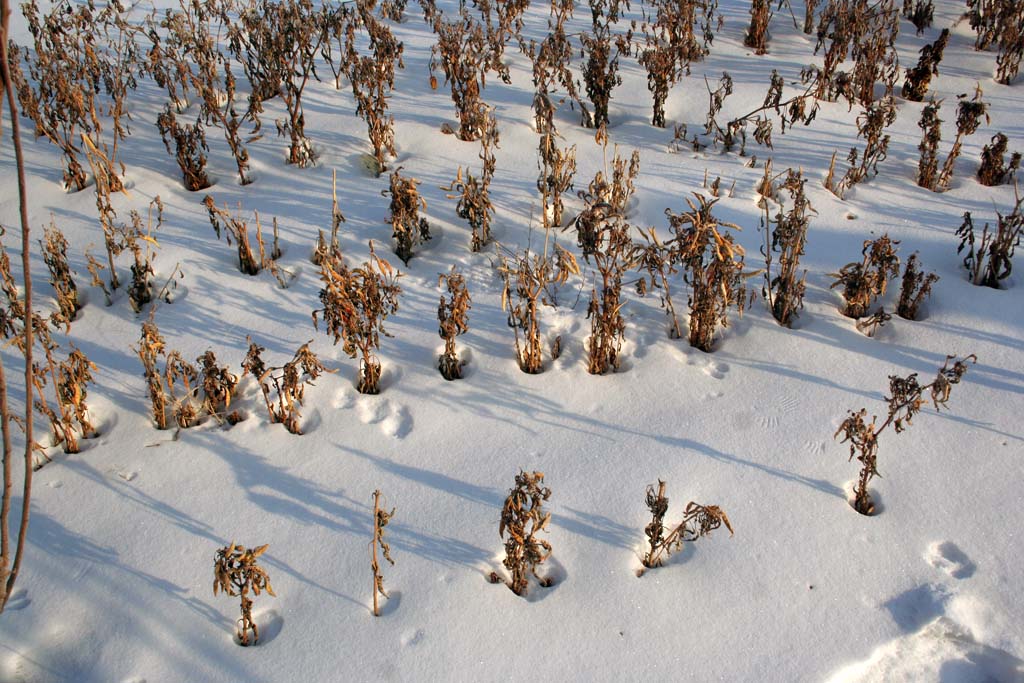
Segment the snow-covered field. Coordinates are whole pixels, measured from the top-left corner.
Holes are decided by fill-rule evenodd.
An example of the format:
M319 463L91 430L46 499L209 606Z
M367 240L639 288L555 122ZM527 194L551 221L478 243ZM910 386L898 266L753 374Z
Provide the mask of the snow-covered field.
M611 96L609 142L642 158L630 223L669 232L663 210L681 211L707 175L730 188L714 207L718 218L738 224L749 270L763 267L756 188L769 157L776 171L801 167L815 211L807 238L805 307L793 329L780 328L759 298L721 334L711 354L669 338L657 297L625 292L626 339L620 371L596 377L586 373L587 300L595 276L586 262L540 317L547 339L561 334L563 353L536 376L519 371L502 303L495 245L470 253L468 228L444 190L460 165L479 171L478 145L440 132L458 121L445 84L431 91L427 66L434 37L411 2L404 23L388 23L406 50L391 102L402 174L419 178L433 237L405 267L389 250L387 176L367 175L362 158L370 149L349 88L313 82L305 98L306 130L320 155L317 166L301 170L283 163L287 140L273 135L280 101L267 102L263 138L250 144L255 183L241 187L220 131L208 130L212 189L187 193L153 123L168 96L147 79L130 98L132 136L122 146L129 192L114 199L120 217L160 196L166 208L154 267L160 284L179 266L184 279L153 316L169 347L190 360L211 349L238 374L249 336L266 348L265 361L280 366L306 341L333 372L306 389L301 437L269 422L257 384L247 376L234 404L249 416L231 429L212 420L185 431L155 429L136 347L149 307L135 315L122 288L108 307L99 288L88 286L85 250L104 255L93 190L65 193L58 150L46 140L25 140L33 240L52 219L64 233L86 304L68 332L53 333L64 354L71 342L99 366L87 402L101 433L74 456L50 448L51 462L36 472L27 553L15 593L0 620L0 681L674 680L779 681L1024 681L1024 427L1024 301L1016 269L999 291L968 283L954 233L968 210L979 225L1013 209L1014 188L976 182L981 146L1001 130L1014 150L1024 149L1023 86L993 82L994 53L973 50L974 35L965 21L955 27L931 92L945 99L942 158L953 141L955 96L981 86L992 118L965 141L950 191L935 194L915 185L922 104L897 98L898 114L879 174L838 199L821 186L833 152L855 146L857 107L825 102L812 125L774 136L774 151L748 140L747 155L672 147L673 125L703 130L711 84L727 70L736 82L722 120L760 106L773 68L786 79L784 98L801 92L800 69L822 59L783 7L772 20L768 55L756 56L742 44L750 5L728 0L709 56L670 91L666 129L651 127L646 75L633 56L621 59L623 82ZM382 392L366 396L355 391L357 364L311 323L321 284L310 255L318 230L330 228L332 171L337 171L342 251L352 266L366 259L368 240L403 273L400 305L381 344ZM482 98L495 107L501 138L494 183L495 239L505 249L542 248L530 61L510 43L511 85L489 76ZM941 414L928 405L905 433L881 435L875 517L859 516L846 501L858 467L833 434L850 409L884 414L889 374L934 376L947 354L978 357ZM886 232L939 277L919 322L895 317L869 339L841 314L830 274L859 257L862 243ZM526 599L486 580L504 556L498 526L502 504L518 470L541 470L550 489L551 588L532 586ZM647 521L645 487L666 480L671 522L691 500L725 509L736 533L719 530L637 578ZM201 200L209 192L219 204L259 211L264 228L277 216L290 286L238 272L236 252L213 233ZM270 547L262 559L277 595L255 598L260 644L245 649L232 642L238 599L211 593L214 553L230 541ZM465 274L472 299L469 332L458 339L467 376L449 383L436 371L438 276L456 264ZM382 567L389 596L378 619L371 615L372 492L379 488L397 512L388 530L395 565ZM603 166L604 152L566 102L555 116L564 144L578 146L577 190ZM0 147L0 221L12 263L20 263L13 151L7 136ZM964 11L962 4L939 1L934 24L919 37L904 19L897 45L904 68ZM45 264L34 254L36 306L46 314L55 306ZM1 350L16 413L24 401L16 348ZM543 38L548 7L527 10L526 38ZM676 305L685 324L686 287L676 275ZM578 254L572 230L549 236ZM581 4L571 26L589 26L589 9ZM15 18L15 40L28 41L23 19ZM880 302L894 309L898 282ZM128 279L128 253L117 264Z

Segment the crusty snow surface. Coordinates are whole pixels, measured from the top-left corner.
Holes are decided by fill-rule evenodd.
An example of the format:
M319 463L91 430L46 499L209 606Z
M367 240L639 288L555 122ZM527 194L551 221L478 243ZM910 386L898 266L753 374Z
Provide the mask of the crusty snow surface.
M73 457L50 448L51 462L36 473L27 555L15 594L0 620L0 681L676 680L777 681L1024 681L1024 428L1024 280L1016 270L999 291L968 283L954 233L968 209L979 226L1012 209L1013 187L984 187L975 180L981 146L1000 130L1024 150L1023 85L993 82L994 53L976 53L966 21L955 27L932 91L944 100L942 158L952 144L956 96L981 84L992 118L966 141L950 191L937 195L914 185L921 104L900 100L889 153L877 176L838 199L820 185L833 152L856 146L855 109L827 102L811 126L776 135L774 151L750 142L746 153L671 148L672 125L703 129L709 83L728 70L737 83L722 120L760 105L773 67L786 79L785 98L800 92L799 69L820 57L783 8L773 19L769 54L755 57L742 44L749 4L728 0L711 55L671 90L667 129L652 128L646 76L633 57L622 59L623 84L612 93L610 139L624 155L640 150L641 171L629 221L667 233L666 207L678 212L708 176L735 190L716 204L716 216L739 224L750 270L762 267L756 186L768 157L777 171L802 167L815 214L808 234L806 305L793 329L781 328L758 299L722 333L710 355L669 337L657 298L625 291L626 342L620 372L594 377L585 371L586 307L594 272L570 279L541 318L548 339L561 334L564 353L537 376L519 371L501 304L496 251L469 252L469 229L443 191L460 164L477 170L479 146L440 132L457 119L445 85L429 88L427 65L433 37L414 2L393 30L406 48L391 104L402 172L420 179L433 236L406 267L389 252L387 177L367 175L361 158L370 149L348 87L314 82L306 96L307 131L321 157L309 170L287 166L272 121L282 105L268 102L263 137L250 145L256 182L240 187L220 131L208 131L216 203L258 211L265 227L277 216L290 287L239 273L234 249L215 237L198 193L186 192L153 124L167 94L145 79L131 98L132 134L123 148L129 193L114 200L122 219L159 195L167 208L154 269L161 284L178 265L185 276L154 317L169 346L191 360L209 349L238 372L248 335L267 348L265 361L280 366L305 341L334 372L307 389L300 437L269 421L253 379L244 379L236 403L249 417L230 430L212 420L187 431L158 431L152 424L136 345L141 323L121 289L110 307L88 282L84 250L104 255L92 188L70 195L61 188L59 154L47 140L26 141L32 240L51 219L63 230L86 305L60 345L76 344L98 365L88 403L101 433ZM369 240L403 272L401 306L382 341L383 391L375 397L356 393L356 363L311 323L321 283L309 256L318 230L330 228L332 170L345 217L341 248L351 265L365 260ZM497 212L494 234L503 249L541 248L529 61L510 44L511 85L489 77L483 99L496 107L501 139L492 194ZM943 413L928 406L905 433L881 436L875 517L860 516L846 502L858 467L832 435L850 408L883 413L889 374L933 376L947 354L978 356ZM829 274L859 257L862 242L887 233L940 277L918 323L896 317L869 339L841 314ZM551 588L532 585L526 599L485 578L501 568L500 509L518 469L543 471L550 489ZM662 568L637 576L647 520L643 491L659 479L667 481L671 521L690 500L723 506L734 525L685 548ZM229 541L270 547L263 559L277 595L256 598L260 644L245 649L232 642L238 600L211 593L213 553ZM464 272L473 300L469 333L459 338L467 377L446 383L436 371L438 275L456 264ZM379 487L397 513L388 529L395 565L382 568L390 595L378 619L370 614L371 493ZM17 276L20 260L12 146L6 138L0 146L0 218ZM556 116L561 135L579 150L578 190L602 167L604 152L565 103ZM920 36L903 20L898 45L904 67L964 10L959 3L938 2L934 25ZM53 310L53 292L38 251L32 269L39 310ZM25 401L15 348L1 350L15 409ZM542 38L548 9L539 3L527 13L527 37ZM685 284L675 280L677 306L685 324ZM549 236L576 251L572 231ZM572 26L585 27L590 11L580 5ZM23 20L16 18L16 40L28 40ZM881 301L893 311L898 286ZM127 280L130 254L117 264Z

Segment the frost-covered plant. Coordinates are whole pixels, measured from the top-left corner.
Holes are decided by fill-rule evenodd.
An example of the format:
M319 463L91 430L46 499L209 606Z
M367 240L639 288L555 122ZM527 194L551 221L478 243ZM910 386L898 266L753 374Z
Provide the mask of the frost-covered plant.
M684 542L693 542L719 528L724 524L732 536L733 530L725 512L717 506L704 506L691 501L685 508L682 521L670 530L665 529L664 520L668 511L669 501L665 494L666 482L659 480L657 490L652 486L647 486L646 497L646 504L652 515L652 520L644 529L648 544L642 560L643 566L647 568L654 568L662 565L664 558L681 549Z
M913 418L928 401L925 397L926 391L937 411L947 403L953 385L958 384L968 368L967 363L975 363L977 359L973 354L960 359L953 355L948 356L932 382L923 386L918 383L916 372L906 377L889 376L890 395L885 398L888 404L888 413L884 422L876 427L877 417L873 415L870 423L866 422L867 409L852 411L836 432L833 438L843 435L842 443L850 442L850 460L856 458L862 466L854 491L853 508L863 515L872 515L875 507L868 490L868 484L873 477L878 475L877 464L878 438L891 424L898 435L911 423ZM953 360L953 367L948 365Z
M551 586L551 580L539 577L536 568L551 556L552 548L550 543L535 536L542 531L546 531L552 515L543 509L543 503L549 499L552 490L544 486L544 473L536 471L529 473L521 471L515 476L515 487L511 489L503 505L498 535L505 541L504 567L510 571L512 577L509 586L517 595L523 596L527 594L529 577L532 573L544 587Z
M676 214L669 209L665 211L672 229L685 282L691 287L689 302L690 317L688 338L691 346L710 353L718 326L728 327L728 308L734 308L742 314L745 298L743 249L724 228L739 230L739 226L719 220L711 213L717 198L710 201L700 193L694 193L696 201L686 198L690 211Z
M252 616L253 601L249 596L250 590L255 597L264 591L276 598L267 573L258 563L258 559L270 547L266 545L247 549L232 543L218 550L215 557L213 593L216 596L220 590L230 596L240 596L241 618L237 621L236 632L240 645L247 646L251 643L249 634L251 630L253 643L257 643L259 636L258 628Z
M842 287L844 306L841 310L842 314L851 318L860 318L867 314L869 308L876 298L884 295L889 280L894 279L899 273L899 259L896 252L899 241L892 240L885 234L877 239L863 241L862 261L848 263L837 272L829 275L837 279L829 288Z
M335 344L342 341L344 352L352 358L360 357L359 377L357 387L359 393L378 394L381 372L381 364L375 353L380 344L380 335L390 336L383 326L387 317L398 310L401 290L398 280L402 275L386 261L375 254L372 241L369 245L369 258L361 267L349 269L342 261L324 261L321 265L321 279L323 286L319 295L323 308L312 311L314 326L318 328L320 318L324 322L327 334L333 336Z

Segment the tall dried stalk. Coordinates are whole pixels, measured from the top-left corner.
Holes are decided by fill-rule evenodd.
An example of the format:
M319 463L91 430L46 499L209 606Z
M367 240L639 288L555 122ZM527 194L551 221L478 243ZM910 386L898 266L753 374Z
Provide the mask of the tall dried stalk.
M498 146L499 136L493 110L489 110L484 132L481 136L481 149L479 157L483 163L481 176L478 180L467 168L463 179L463 168L459 166L456 179L449 185L439 188L456 194L445 195L450 199L457 199L456 212L459 217L468 221L471 229L470 249L474 252L479 252L491 240L490 227L494 212L489 193L489 188L495 172L496 160L493 149Z
M390 546L384 539L384 529L390 521L395 512L394 508L389 512L380 506L381 491L377 489L373 494L374 501L373 522L374 527L373 538L370 543L371 565L373 577L373 616L379 616L378 595L389 598L388 594L384 589L383 575L381 574L378 559L378 546L384 558L392 565L396 564L390 555Z
M938 167L938 146L941 139L941 120L937 116L942 103L933 99L923 110L918 125L924 132L919 148L921 155L918 168L917 185L936 192L945 191L949 186L953 173L955 162L961 151L963 136L974 134L983 120L988 121L987 104L981 101L981 90L979 86L971 100L967 100L965 95L959 96L956 135L953 145L940 171Z
M977 359L973 354L960 359L953 355L948 356L932 382L923 386L919 384L916 372L904 378L895 375L889 376L890 396L885 398L888 404L888 415L883 423L876 427L877 416L873 416L870 423L865 422L866 408L856 412L851 411L834 436L844 435L841 443L850 442L850 461L856 457L862 466L854 492L855 498L853 506L862 515L872 515L875 507L868 490L868 484L873 477L878 475L877 466L878 437L891 424L897 434L905 430L914 417L927 402L924 396L927 391L937 411L947 403L953 385L958 384L967 370L967 363L975 363ZM953 366L949 367L950 360L954 361Z
M14 453L10 435L10 422L12 417L9 411L5 370L0 359L0 425L3 443L3 487L0 508L0 614L12 594L22 563L27 535L32 495L33 407L31 399L25 401L23 427L25 440L23 482L17 541L12 555L11 548L10 519L14 481L13 464ZM31 386L33 374L32 284L30 270L30 233L24 159L20 131L9 47L11 9L9 0L0 0L0 110L0 131L3 123L3 104L6 97L10 119L12 145L14 150L21 234L23 310L24 380L26 388Z

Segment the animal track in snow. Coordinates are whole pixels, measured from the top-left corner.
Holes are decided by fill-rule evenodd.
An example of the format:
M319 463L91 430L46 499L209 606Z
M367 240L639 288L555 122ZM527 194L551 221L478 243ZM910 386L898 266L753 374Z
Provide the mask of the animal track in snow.
M933 567L944 571L955 579L963 579L970 578L976 570L976 565L958 546L950 541L932 543L925 555L926 561Z
M703 369L704 373L713 378L719 380L724 379L730 368L728 364L718 361L709 361Z
M758 419L762 427L766 429L773 429L779 426L783 419L795 411L798 405L797 399L791 395L782 394L772 399L771 403L762 409L758 409Z
M389 399L378 396L363 396L358 404L358 412L360 420L365 424L378 424L384 434L400 439L405 438L412 430L413 420L409 409L405 406L393 404Z
M425 636L425 633L423 629L416 629L415 631L404 633L401 637L401 642L403 646L415 646L420 644L423 640Z
M375 424L380 422L388 416L390 405L388 399L377 396L365 395L361 399L358 404L358 413L360 421L366 424Z
M827 446L825 441L806 440L803 445L804 450L814 455L820 455L825 453Z

